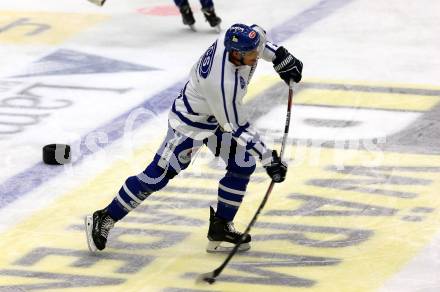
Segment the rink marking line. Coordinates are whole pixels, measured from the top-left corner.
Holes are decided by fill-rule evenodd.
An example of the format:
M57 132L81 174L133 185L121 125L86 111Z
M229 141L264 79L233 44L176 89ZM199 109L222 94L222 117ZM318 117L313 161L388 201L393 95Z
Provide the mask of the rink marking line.
M362 92L356 92L351 89L347 90L309 89L304 89L297 97L297 104L310 105L318 105L337 107L343 107L377 109L399 111L428 111L440 101L440 96L432 96L416 95L392 93ZM399 100L398 104L395 100Z
M381 84L377 87L372 83L365 83L354 81L339 81L335 82L321 79L306 79L302 81L301 90L295 96L295 105L308 105L328 107L334 107L359 108L396 111L408 111L421 112L428 111L440 102L440 88L430 87L425 88L416 87L412 85L405 86L401 84ZM277 77L268 75L263 79L267 82L274 84L278 81Z
M150 7L145 7L136 9L137 12L144 15L153 16L158 16L167 17L172 16L172 17L181 15L176 5L156 5L158 6Z
M277 83L281 82L280 78L278 77L274 78L274 76L272 75L263 75L258 77L258 79L251 83L251 84L248 89L246 94L243 99L243 103L246 103L254 99L258 94L271 87Z
M440 86L436 86L431 84L415 83L406 83L392 82L394 88L403 89L408 92L412 89L417 90L413 94L421 93L420 91L421 87L425 92L434 91L433 95L438 95L438 92L440 92ZM350 79L350 84L356 87L362 87L369 88L371 87L384 89L389 88L390 83L385 81L374 81L356 80ZM310 77L303 80L303 81L311 83L330 85L345 86L348 80L338 79L333 79L311 78ZM429 95L428 93L421 95Z
M271 40L275 43L279 43L283 42L294 35L299 34L312 25L318 22L339 9L353 1L354 0L323 0L318 3L298 14L286 20L275 28L268 31L268 34Z
M82 32L88 28L110 18L108 16L98 14L66 13L58 12L54 13L44 12L28 12L6 11L0 11L0 43L27 45L28 44L48 44L53 45L62 43L73 36Z
M109 134L109 143L102 146L104 148L115 141L121 138L124 127L124 122L130 114L133 111L140 107L143 107L155 113L159 114L170 108L172 102L186 81L186 79L177 82L169 87L154 95L144 102L130 109L106 124L88 133L82 137L80 141L73 142L81 145L81 156L74 164L78 164L86 157L93 155L81 142L90 134L97 131L101 131ZM284 22L272 28L269 32L273 41L277 43L280 43L302 32L307 28L354 0L322 0L304 11L288 19ZM60 175L62 172L54 168L50 169L41 163L38 163L13 176L0 184L0 190L4 197L0 204L0 208L7 206L18 198L33 190L41 185L50 178ZM134 126L137 127L141 124L149 121L152 118L148 116ZM32 182L24 185L20 183L25 179Z

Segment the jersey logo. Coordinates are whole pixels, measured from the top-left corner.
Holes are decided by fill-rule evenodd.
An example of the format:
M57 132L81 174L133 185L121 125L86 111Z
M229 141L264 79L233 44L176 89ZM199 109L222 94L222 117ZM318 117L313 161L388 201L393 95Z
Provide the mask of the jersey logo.
M244 32L244 28L239 26L232 26L229 30L233 31L235 33L240 32Z
M214 57L216 50L217 44L217 40L214 44L209 47L205 53L201 58L199 65L199 74L202 78L206 79L210 73L212 66Z
M239 80L240 78L240 85L241 89L244 89L246 85L246 82L242 76L240 76Z
M193 153L197 152L200 147L196 147L188 149L181 151L178 156L178 161L179 159L180 163L185 164L189 163L191 160L192 153Z
M254 39L256 36L256 32L255 31L251 31L248 36L249 36L250 39Z

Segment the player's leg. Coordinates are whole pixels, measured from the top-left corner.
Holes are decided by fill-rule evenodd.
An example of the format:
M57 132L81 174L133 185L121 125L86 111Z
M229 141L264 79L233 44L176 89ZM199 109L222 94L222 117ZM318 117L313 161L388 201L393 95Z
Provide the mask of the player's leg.
M206 21L208 21L211 27L219 27L219 26L221 22L221 18L217 16L215 11L213 1L211 0L200 0L201 5L202 7L202 11L205 17Z
M237 144L230 133L221 133L219 130L216 134L216 140L210 139L207 144L211 151L222 158L226 164L226 175L219 181L217 209L215 212L211 206L210 211L210 224L208 234L209 244L208 242L207 252L222 252L231 250L234 244L238 242L243 234L235 229L233 223L234 218L241 204L247 188L250 178L256 167L256 162L253 156L242 146ZM240 247L240 251L248 250L250 247L251 236L247 235Z
M180 14L181 12L183 24L191 26L195 23L195 19L194 18L193 13L190 6L188 2L188 0L174 0L174 1L176 5L179 8Z
M170 179L174 178L179 172L187 167L191 160L191 154L196 151L201 146L201 142L184 136L170 128L165 139L152 161L145 170L137 175L127 178L115 197L106 208L97 211L85 218L86 232L89 248L91 252L104 249L106 244L109 232L116 222L123 218L140 204L151 194L165 187Z

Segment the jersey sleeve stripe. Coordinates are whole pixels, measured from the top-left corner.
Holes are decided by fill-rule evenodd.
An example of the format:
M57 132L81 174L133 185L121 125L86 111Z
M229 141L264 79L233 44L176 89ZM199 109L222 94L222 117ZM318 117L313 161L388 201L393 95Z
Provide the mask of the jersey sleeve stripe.
M259 157L260 161L262 159L262 155L258 150L253 147L254 148L249 149L248 151L254 156L255 156Z
M266 48L275 53L276 49L272 48L269 44L268 41L265 46Z
M192 108L189 103L188 99L185 93L187 85L188 85L189 81L185 84L185 85L182 91L182 99L185 106L188 112L189 113L193 115L199 115L198 113L194 112Z
M245 125L239 127L233 134L234 137L238 138L243 134L241 133L247 132L246 130L250 125L248 121Z

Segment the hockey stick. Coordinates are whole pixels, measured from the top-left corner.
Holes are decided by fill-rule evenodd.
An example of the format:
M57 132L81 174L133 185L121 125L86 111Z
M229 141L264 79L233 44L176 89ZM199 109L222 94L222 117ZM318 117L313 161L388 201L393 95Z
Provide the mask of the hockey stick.
M90 2L99 6L103 6L106 0L87 0Z
M264 207L272 190L274 186L274 180L272 180L268 188L264 197L252 219L247 227L244 232L238 243L234 247L220 266L211 272L206 273L199 275L196 281L197 283L206 282L210 284L215 283L216 279L221 273L226 266L232 258L235 255L247 234L249 234L251 228L255 223L258 216ZM289 85L288 103L285 127L280 153L280 161L282 159L284 152L290 125L291 110L293 95L292 81Z

